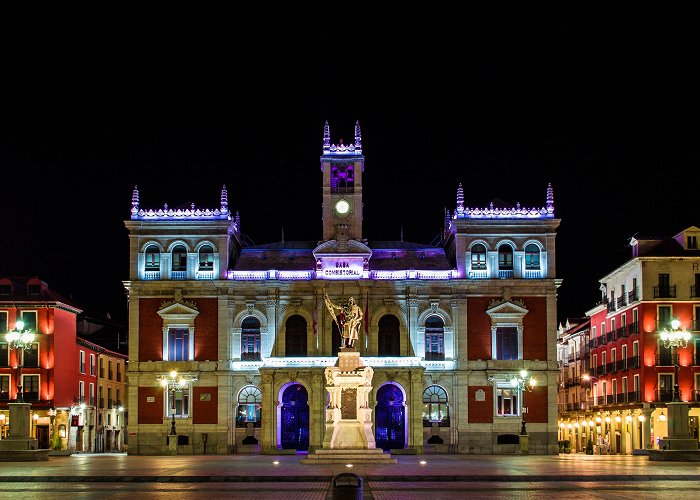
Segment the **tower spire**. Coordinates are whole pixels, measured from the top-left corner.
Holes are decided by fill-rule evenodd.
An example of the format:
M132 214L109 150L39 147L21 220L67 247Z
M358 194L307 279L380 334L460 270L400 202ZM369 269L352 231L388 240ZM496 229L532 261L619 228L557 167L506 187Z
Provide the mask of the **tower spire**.
M457 212L460 213L460 214L464 212L464 198L463 187L460 181L457 192Z
M131 211L132 215L137 215L139 210L139 193L137 185L136 184L132 192L132 206Z
M360 128L359 120L357 120L355 126L355 144L354 142L355 150L356 152L361 153L362 149L361 129Z
M554 213L554 199L553 190L551 182L548 185L546 199L546 207L547 213L553 215Z
M228 213L228 204L227 189L225 184L224 183L221 193L221 212L224 213Z
M330 150L330 131L328 122L326 119L324 126L323 146L323 150L326 151Z

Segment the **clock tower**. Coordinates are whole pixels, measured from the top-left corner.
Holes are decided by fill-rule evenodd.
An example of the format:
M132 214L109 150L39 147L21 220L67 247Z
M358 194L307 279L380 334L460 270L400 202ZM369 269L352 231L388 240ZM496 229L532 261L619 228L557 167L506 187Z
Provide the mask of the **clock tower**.
M323 231L323 241L334 239L340 241L355 240L362 241L362 177L364 166L364 158L362 154L361 135L359 121L355 123L354 136L354 143L345 145L341 138L338 144L331 144L329 126L327 120L324 125L323 152L321 159L321 168L323 175L323 204L322 209Z

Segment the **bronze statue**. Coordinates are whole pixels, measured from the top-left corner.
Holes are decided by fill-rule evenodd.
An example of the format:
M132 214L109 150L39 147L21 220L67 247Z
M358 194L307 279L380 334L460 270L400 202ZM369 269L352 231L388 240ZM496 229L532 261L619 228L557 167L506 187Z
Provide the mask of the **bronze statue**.
M357 305L354 298L351 296L346 304L335 304L331 302L324 286L323 291L323 296L324 302L331 316L338 327L341 334L341 347L354 347L355 342L358 338L363 315L361 308ZM338 315L335 314L338 310Z

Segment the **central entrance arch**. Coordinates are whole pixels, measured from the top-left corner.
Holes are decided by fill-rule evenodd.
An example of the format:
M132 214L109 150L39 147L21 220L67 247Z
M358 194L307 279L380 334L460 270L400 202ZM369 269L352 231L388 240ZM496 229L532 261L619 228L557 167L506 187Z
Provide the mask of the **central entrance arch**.
M386 384L379 388L377 392L377 404L375 414L375 436L376 446L386 451L393 449L403 449L405 446L405 414L404 397L402 389L394 384Z
M282 395L281 418L281 445L282 449L295 449L298 451L307 451L309 446L309 417L308 394L303 385L295 383L285 388Z

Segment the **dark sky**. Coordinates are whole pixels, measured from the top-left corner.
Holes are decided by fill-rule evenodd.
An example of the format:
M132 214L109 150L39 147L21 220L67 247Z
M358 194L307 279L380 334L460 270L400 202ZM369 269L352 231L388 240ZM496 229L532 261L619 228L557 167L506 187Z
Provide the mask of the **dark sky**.
M129 215L131 191L137 183L145 209L194 202L199 206L216 207L222 184L228 187L230 208L241 213L242 229L257 244L280 240L283 226L286 240L318 240L321 235L321 175L319 165L324 120L330 121L332 143L352 141L354 121L360 120L366 159L364 185L365 238L379 240L399 239L430 244L442 228L444 208L455 208L457 184L463 183L467 206L486 206L493 197L525 206L544 206L547 183L554 185L556 216L562 220L557 239L557 276L564 279L559 295L559 320L581 316L599 300L598 280L631 256L626 240L635 233L671 235L700 222L698 215L698 107L695 45L682 29L565 22L528 26L515 31L505 24L476 32L472 29L391 30L362 27L341 37L336 30L313 27L253 35L221 33L199 41L189 37L130 41L105 36L25 47L6 64L12 90L6 93L2 116L0 163L3 174L0 275L37 274L54 289L122 319L126 317L126 301L121 282L127 278L128 238L123 222Z

